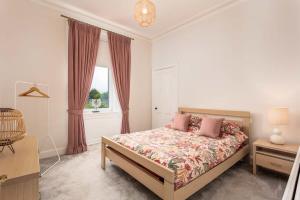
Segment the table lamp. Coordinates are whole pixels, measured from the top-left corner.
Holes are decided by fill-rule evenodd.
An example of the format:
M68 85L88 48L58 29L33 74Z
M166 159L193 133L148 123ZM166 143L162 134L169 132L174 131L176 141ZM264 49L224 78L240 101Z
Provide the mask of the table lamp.
M276 144L281 144L281 145L285 143L285 139L283 137L279 128L281 126L287 125L288 123L288 108L272 108L270 111L269 116L269 120L270 122L274 127L272 131L272 134L270 138L271 143Z

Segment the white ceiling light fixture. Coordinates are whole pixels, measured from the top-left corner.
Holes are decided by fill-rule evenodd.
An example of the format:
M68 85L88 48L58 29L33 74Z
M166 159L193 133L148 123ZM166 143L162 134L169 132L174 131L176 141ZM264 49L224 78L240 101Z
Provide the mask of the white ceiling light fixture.
M137 22L143 27L147 27L153 24L154 21L156 16L156 9L154 3L149 0L138 0L135 6L135 15L134 17Z

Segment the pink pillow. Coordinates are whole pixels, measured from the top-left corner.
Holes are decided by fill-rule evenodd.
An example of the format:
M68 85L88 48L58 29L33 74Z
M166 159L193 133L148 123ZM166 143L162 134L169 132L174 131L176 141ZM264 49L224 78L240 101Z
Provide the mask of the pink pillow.
M219 137L220 133L221 126L224 119L222 118L211 118L205 117L204 119L203 117L201 124L200 131L199 135L207 136L208 137L215 138Z
M177 113L174 118L172 123L171 124L171 128L174 129L182 131L187 132L190 119L191 115L189 114L183 114Z
M171 130L171 122L170 124L166 124L165 127L166 128L170 128Z

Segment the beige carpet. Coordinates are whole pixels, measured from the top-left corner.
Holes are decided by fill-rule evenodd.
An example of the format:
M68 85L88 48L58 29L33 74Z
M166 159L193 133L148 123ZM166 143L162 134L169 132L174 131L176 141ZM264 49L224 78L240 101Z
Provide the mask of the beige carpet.
M105 172L100 167L100 146L90 146L88 152L73 156L62 156L62 162L55 167L52 171L42 177L40 181L40 188L42 200L119 200L157 200L161 199L145 187L116 166L108 162ZM188 200L240 200L255 200L268 199L270 200L281 199L288 177L264 170L259 170L258 175L254 177L251 173L251 166L245 163L240 162L215 180L189 198ZM42 170L49 165L51 159L41 160L41 166Z

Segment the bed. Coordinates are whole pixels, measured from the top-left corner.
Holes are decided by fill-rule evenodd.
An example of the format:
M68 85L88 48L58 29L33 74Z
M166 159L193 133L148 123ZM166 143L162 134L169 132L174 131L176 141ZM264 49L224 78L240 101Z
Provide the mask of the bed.
M111 138L106 137L102 137L101 152L101 167L105 170L106 157L113 162L164 200L183 200L187 198L223 173L237 162L246 156L249 152L250 116L250 112L240 111L216 110L206 109L184 108L178 108L179 113L189 113L193 115L203 116L220 117L231 120L239 121L242 128L243 133L234 135L226 135L216 139L212 139L202 136L200 137L190 133L177 131L165 127L147 131L124 135L115 136Z

